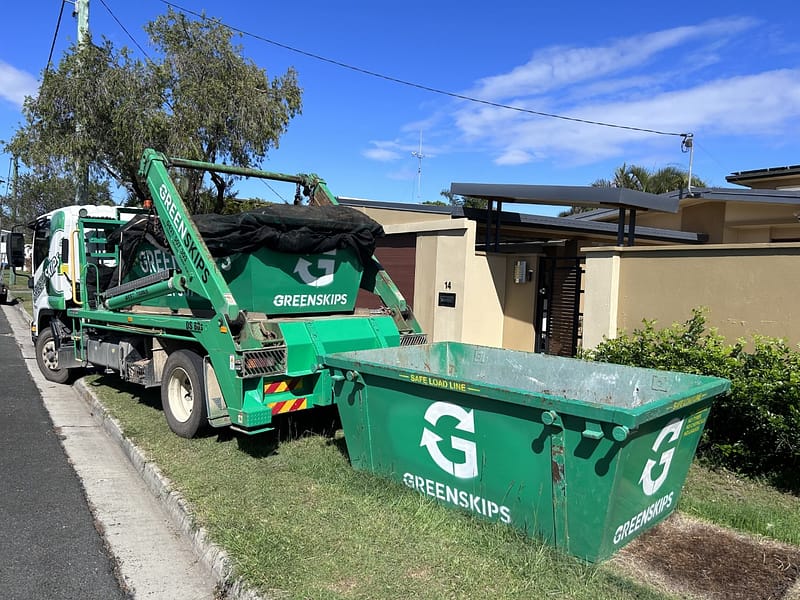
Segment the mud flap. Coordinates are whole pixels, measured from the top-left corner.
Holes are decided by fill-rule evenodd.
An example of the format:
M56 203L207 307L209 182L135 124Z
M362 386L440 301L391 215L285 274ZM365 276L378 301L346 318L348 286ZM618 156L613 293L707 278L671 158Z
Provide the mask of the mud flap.
M204 369L205 394L209 424L213 427L221 427L231 425L231 422L226 403L223 397L219 383L212 365L209 358L205 357L203 361Z

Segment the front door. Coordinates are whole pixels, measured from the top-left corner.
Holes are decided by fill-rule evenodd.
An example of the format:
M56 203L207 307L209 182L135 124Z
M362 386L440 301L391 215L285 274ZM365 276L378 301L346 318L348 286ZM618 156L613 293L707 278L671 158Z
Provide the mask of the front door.
M535 351L547 354L571 357L577 354L582 336L582 320L581 303L584 257L541 257L539 263L538 292L539 296L536 311L536 330Z

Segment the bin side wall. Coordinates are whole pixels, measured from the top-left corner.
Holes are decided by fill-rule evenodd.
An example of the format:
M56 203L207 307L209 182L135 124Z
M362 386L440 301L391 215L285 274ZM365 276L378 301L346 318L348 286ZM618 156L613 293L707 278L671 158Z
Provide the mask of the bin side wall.
M573 455L567 463L567 474L569 482L567 509L569 516L569 552L593 562L606 559L641 534L664 520L675 510L710 409L710 399L700 404L654 420L644 425L623 444L609 444L605 439L588 461ZM567 445L576 449L588 441L581 436L580 427L570 427ZM600 497L596 492L607 492L608 502L604 513L591 499ZM585 490L592 490L588 497ZM599 484L601 489L592 489Z
M328 363L341 366L345 363L351 368L400 377L416 373L415 381L425 384L435 382L442 386L449 385L448 379L471 384L472 390L492 390L493 397L505 389L505 400L512 401L511 394L519 397L527 405L527 396L551 396L554 403L558 399L576 401L602 409L609 407L642 411L658 410L657 404L675 397L684 398L698 391L708 379L701 376L599 363L451 342L441 342L428 345L388 348L356 352L349 352L327 358Z
M547 429L541 422L541 410L459 393L452 390L366 374L363 387L349 383L337 387L335 393L353 466L388 477L451 508L462 510L479 517L505 523L550 541L554 540L550 449Z

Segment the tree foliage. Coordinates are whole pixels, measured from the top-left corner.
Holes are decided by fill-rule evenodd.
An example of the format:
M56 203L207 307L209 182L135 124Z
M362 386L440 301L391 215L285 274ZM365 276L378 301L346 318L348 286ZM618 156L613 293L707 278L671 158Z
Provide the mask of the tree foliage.
M37 98L27 98L23 110L26 121L6 148L32 167L52 169L64 177L74 177L76 161L81 158L89 163L93 180L109 176L126 187L135 200L143 200L149 194L137 175L142 150L150 146L170 155L208 162L223 162L249 168L264 159L271 148L276 148L291 119L302 111L302 93L294 68L271 80L266 71L242 55L242 48L232 43L232 31L214 19L191 20L172 9L145 26L151 42L161 59L142 61L134 58L127 48L116 49L109 41L70 48L54 71L46 73ZM212 194L204 193L202 172L190 170L183 175L183 192L191 212L222 211L234 181L229 177L212 176Z
M592 187L613 187L630 189L655 194L662 194L681 189L687 186L688 178L688 172L675 166L668 166L653 170L637 165L624 163L615 170L612 179L599 179L592 182ZM706 187L706 182L692 174L692 187Z
M591 183L592 187L610 187L630 189L655 194L661 194L686 188L688 180L688 171L672 166L651 170L639 165L624 163L616 168L611 179L600 178ZM587 207L574 206L558 215L562 217L589 211L594 209ZM706 187L707 183L692 174L692 187Z
M42 214L74 202L76 191L76 179L68 178L45 169L38 169L19 176L15 183L14 193L4 200L5 205L4 216L14 224L22 224L30 222ZM107 181L90 181L88 191L88 201L92 204L101 204L112 205L113 201L110 189ZM4 223L5 228L9 227Z
M440 195L446 199L448 205L469 208L486 209L488 204L487 200L485 199L468 196L463 196L455 194L448 190L445 189L440 191Z

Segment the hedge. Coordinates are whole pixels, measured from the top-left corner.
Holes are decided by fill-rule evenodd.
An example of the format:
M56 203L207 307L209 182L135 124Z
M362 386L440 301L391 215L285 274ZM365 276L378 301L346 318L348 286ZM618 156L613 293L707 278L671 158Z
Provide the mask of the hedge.
M743 339L728 345L715 329L706 329L706 310L696 308L688 321L657 330L655 321L643 320L643 327L629 334L622 332L616 339L606 339L594 349L583 353L582 358L613 363L724 377L732 381L730 392L714 402L699 449L699 456L713 466L724 467L747 475L765 477L780 486L796 492L800 491L800 352L781 339L754 336L748 345Z

